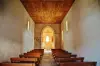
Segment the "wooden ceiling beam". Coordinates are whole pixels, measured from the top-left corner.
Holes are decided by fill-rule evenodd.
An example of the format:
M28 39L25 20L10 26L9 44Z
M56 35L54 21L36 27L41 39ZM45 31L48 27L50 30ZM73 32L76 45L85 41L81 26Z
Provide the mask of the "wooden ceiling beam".
M63 19L68 12L72 5L74 1L75 0L21 0L22 3L26 9L29 14L35 22L36 23L43 23L47 24L50 23L48 24L52 23L50 24L55 23L53 24L57 23L55 24L61 23Z
M23 2L71 2L75 0L73 0L20 0Z

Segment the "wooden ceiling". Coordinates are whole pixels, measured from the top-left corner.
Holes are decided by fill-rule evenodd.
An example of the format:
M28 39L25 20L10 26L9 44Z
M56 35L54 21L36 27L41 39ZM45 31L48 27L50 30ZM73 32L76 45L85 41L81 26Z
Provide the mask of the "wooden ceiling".
M40 24L60 24L65 16L72 5L74 1L75 0L21 0L22 3L28 12L29 14L32 18L35 23Z

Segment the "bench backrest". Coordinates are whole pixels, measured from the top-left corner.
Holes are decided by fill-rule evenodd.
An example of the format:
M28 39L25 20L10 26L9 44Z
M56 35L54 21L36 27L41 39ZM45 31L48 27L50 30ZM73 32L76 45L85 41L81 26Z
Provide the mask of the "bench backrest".
M38 61L37 58L10 58L11 62L15 63L16 62L37 62Z
M59 62L83 62L84 61L84 57L79 57L77 58L57 58L56 61Z
M27 58L40 58L42 56L38 55L19 55L20 58L24 57Z
M1 63L0 66L35 66L35 64L29 63Z
M96 62L68 62L66 63L60 63L60 66L96 66Z
M43 55L40 53L24 53L24 55Z

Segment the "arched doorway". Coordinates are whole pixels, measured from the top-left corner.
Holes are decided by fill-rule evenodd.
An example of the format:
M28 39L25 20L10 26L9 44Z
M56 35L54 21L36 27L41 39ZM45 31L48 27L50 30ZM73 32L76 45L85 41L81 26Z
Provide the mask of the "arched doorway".
M54 30L49 26L45 26L47 27L44 27L41 33L41 48L46 50L50 50L55 48L55 35Z

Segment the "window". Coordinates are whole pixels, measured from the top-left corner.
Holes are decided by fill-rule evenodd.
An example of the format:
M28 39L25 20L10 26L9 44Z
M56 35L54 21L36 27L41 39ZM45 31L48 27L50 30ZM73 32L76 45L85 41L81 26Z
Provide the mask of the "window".
M27 26L27 30L30 30L30 21L28 21Z
M46 42L49 42L50 38L49 40L49 36L46 36Z
M68 31L68 21L66 21L66 31Z
M62 41L63 39L63 29L62 31Z

